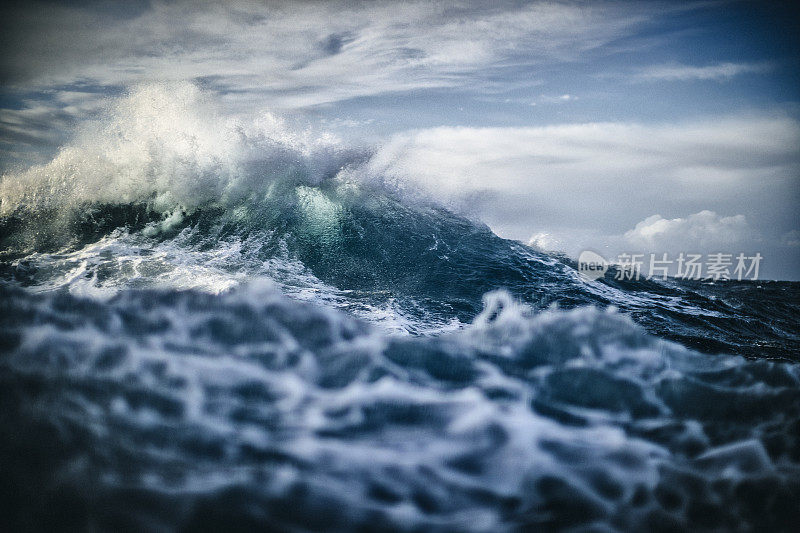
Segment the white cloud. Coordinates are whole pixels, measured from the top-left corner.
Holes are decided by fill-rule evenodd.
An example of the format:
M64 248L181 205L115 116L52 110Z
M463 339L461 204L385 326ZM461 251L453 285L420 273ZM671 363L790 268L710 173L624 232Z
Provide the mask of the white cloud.
M601 250L610 258L622 253L667 253L675 255L682 252L689 253L710 253L722 251L749 251L762 243L761 235L750 225L746 216L740 214L727 216L708 210L705 210L685 216L669 219L656 214L637 222L633 228L620 233L605 233L597 228L577 228L552 234L540 232L530 237L528 244L546 251L560 251L576 257L584 249Z
M649 81L677 81L700 80L725 80L743 74L760 73L770 70L770 65L763 63L739 63L725 62L713 65L701 66L692 66L675 63L648 67L637 74L634 79Z
M682 218L666 219L659 215L653 215L640 222L631 230L625 232L624 239L632 250L654 252L670 252L708 250L723 250L750 241L756 237L745 216L740 214L733 216L722 216L712 211L706 210Z
M63 141L66 133L80 121L89 117L100 110L104 104L103 100L92 94L63 91L58 94L56 99L45 104L39 101L29 100L25 101L26 106L19 109L0 109L0 142L18 142L22 144L55 143Z
M558 104L570 102L577 100L578 98L577 96L570 94L562 94L557 96L547 95L541 95L539 98L539 102L543 103L552 104ZM531 104L536 106L536 103Z
M796 227L796 208L800 186L800 123L792 118L750 116L667 124L591 123L529 128L434 128L399 134L383 146L371 160L368 174L412 186L488 223L501 236L527 241L535 234L537 243L575 254L584 248L625 250L651 239L653 245L677 244L696 246L707 252L724 243L754 245L757 234L778 243L780 234ZM630 242L623 235L639 223L629 234Z
M796 185L799 161L800 123L790 118L742 117L673 124L650 125L621 123L593 123L526 128L433 128L395 135L373 158L371 173L405 179L452 204L484 194L486 203L501 197L496 215L501 230L518 236L512 214L515 208L522 208L540 223L550 221L566 226L572 221L585 225L616 206L619 213L614 218L627 221L620 229L651 215L659 204L672 210L677 205L695 200L748 205L752 200L748 193L765 194L779 201ZM622 206L620 200L639 199ZM533 223L529 215L523 224Z
M155 2L105 5L90 3L59 4L31 2L0 11L0 83L7 89L41 95L33 102L23 102L24 107L53 109L60 116L67 112L63 94L81 85L93 88L83 96L100 102L106 94L150 82L196 81L221 95L227 112L243 115L266 110L281 112L327 105L351 99L409 91L457 88L488 94L539 84L532 74L537 66L572 61L634 32L639 25L675 7L609 3L588 4L502 1L490 5L477 2L364 2L348 0L297 2L281 0L266 4L250 0L205 2ZM11 124L19 110L5 110L0 129L0 158L36 145L51 152L61 142L68 123L56 119L50 129L34 118ZM499 80L498 72L526 72L525 80Z
M157 1L137 12L121 17L112 10L100 11L78 6L35 5L8 13L0 27L12 45L0 60L0 74L11 82L39 85L64 84L86 79L102 85L127 85L143 81L206 78L226 89L272 95L271 106L300 107L399 90L480 84L480 72L487 67L495 69L511 63L533 65L554 61L569 61L632 32L637 25L655 16L653 6L536 2L521 4L506 1L489 7L478 3L451 4L423 2L274 2L266 6L256 2L205 3Z

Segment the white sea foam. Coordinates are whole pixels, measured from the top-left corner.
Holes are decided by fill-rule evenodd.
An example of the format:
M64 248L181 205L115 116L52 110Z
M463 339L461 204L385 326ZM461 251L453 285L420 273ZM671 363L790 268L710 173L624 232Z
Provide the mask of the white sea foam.
M179 206L189 210L209 202L236 203L252 194L266 194L271 181L288 177L314 183L328 176L342 165L350 155L332 135L315 135L308 131L291 131L278 116L265 112L247 120L227 118L219 113L214 102L194 85L188 83L145 84L133 89L124 97L110 101L103 116L82 126L71 142L64 146L50 163L35 166L20 173L5 175L0 183L0 214L8 214L22 207L30 209L75 207L85 203L115 203L150 202L154 208L166 211Z
M503 292L488 295L482 317L467 329L435 338L396 338L335 311L285 299L273 284L262 282L219 296L196 293L124 293L105 305L55 295L32 297L21 292L3 293L18 321L0 324L17 341L0 369L28 382L58 380L47 396L31 398L34 415L59 427L86 428L87 445L69 453L74 468L61 473L52 495L93 479L93 489L124 523L145 514L175 528L185 527L206 504L230 513L228 527L260 519L277 527L311 529L319 512L345 530L379 523L386 528L503 531L520 527L641 529L666 522L675 527L722 527L733 522L749 527L791 517L791 509L774 510L775 515L753 514L747 492L757 482L775 498L786 498L798 473L796 461L797 437L786 429L800 418L799 366L701 355L648 335L623 316L590 308L534 314ZM126 498L130 491L176 501L166 511L148 498ZM36 396L38 388L28 388L18 393Z

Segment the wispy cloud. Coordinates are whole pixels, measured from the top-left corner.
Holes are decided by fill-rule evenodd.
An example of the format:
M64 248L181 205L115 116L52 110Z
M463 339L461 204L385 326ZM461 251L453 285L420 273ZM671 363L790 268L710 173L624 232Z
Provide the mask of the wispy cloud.
M540 83L533 74L539 66L572 62L636 31L641 24L659 15L654 6L612 2L578 3L503 1L489 5L476 2L363 2L348 0L309 2L275 1L267 4L245 0L229 2L156 1L126 5L28 3L0 9L0 82L6 90L25 95L19 104L31 110L9 109L0 111L0 136L10 148L0 147L0 160L23 144L34 145L38 141L52 151L74 115L61 100L60 92L81 92L75 86L90 86L101 89L83 95L99 104L104 99L103 88L117 89L153 81L192 81L219 94L231 113L251 113L265 109L290 112L360 98L416 91L455 89L499 94ZM47 114L54 118L51 131L47 131ZM31 92L43 95L32 100L26 94Z
M122 85L155 79L205 79L211 86L234 93L253 92L271 95L275 105L299 107L394 91L468 85L481 77L483 69L571 60L631 33L637 25L654 16L650 9L612 3L583 4L540 2L525 3L501 2L492 6L419 2L275 2L265 6L255 2L207 3L157 2L130 13L91 10L80 6L32 6L5 13L0 28L9 44L0 63L0 75L7 85L31 85L66 84L88 79L100 84Z
M781 233L794 228L800 166L800 123L794 119L765 116L743 116L669 124L590 123L527 128L436 128L398 135L372 158L370 173L400 182L406 180L454 208L465 210L488 223L500 235L523 240L542 232L569 252L579 251L581 246L599 246L612 241L630 246L631 242L621 237L638 223L628 237L639 241L664 229L675 242L683 234L685 245L713 246L723 241L715 238L707 242L693 234L718 227L739 230L745 218L710 216L704 210L745 216L753 231L778 241ZM651 216L658 212L671 218ZM701 215L680 219L690 213Z
M574 95L565 93L557 96L547 95L540 95L538 102L542 103L555 104L559 104L563 103L572 102L578 99L578 97ZM536 106L536 101L531 104Z
M17 109L0 108L0 171L10 167L43 162L47 156L66 141L79 124L97 115L106 104L103 94L78 90L60 89L22 100Z
M635 74L634 79L640 81L682 81L705 80L726 80L741 75L767 72L773 67L767 63L742 63L725 62L717 64L704 66L693 66L674 63L648 67Z

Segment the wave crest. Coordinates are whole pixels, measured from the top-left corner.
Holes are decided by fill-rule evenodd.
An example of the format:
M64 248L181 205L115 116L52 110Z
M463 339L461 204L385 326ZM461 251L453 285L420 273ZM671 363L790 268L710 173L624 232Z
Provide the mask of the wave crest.
M346 149L331 135L291 131L281 119L267 112L248 120L224 118L210 99L194 85L186 83L141 85L122 98L111 102L101 118L84 125L69 144L61 149L52 161L18 173L5 175L0 183L0 215L5 217L18 213L62 213L95 205L144 204L160 214L179 207L189 212L209 203L235 205L249 198L267 194L272 183L282 180L315 184L333 176L339 169L360 156L360 152Z

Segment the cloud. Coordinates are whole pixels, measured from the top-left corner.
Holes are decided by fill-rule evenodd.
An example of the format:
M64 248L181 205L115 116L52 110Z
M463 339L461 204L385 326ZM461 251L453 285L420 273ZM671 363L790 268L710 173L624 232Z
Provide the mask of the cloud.
M38 98L29 98L22 100L18 109L0 108L0 171L15 166L28 166L33 163L41 163L47 158L48 154L64 144L76 127L83 122L97 115L107 103L105 97L101 94L79 90L60 90Z
M675 243L696 246L710 252L736 234L752 245L757 234L777 243L781 234L795 228L800 174L800 122L791 118L768 116L739 116L667 124L591 123L525 128L433 128L395 135L370 161L369 174L418 189L451 207L482 220L501 236L527 241L534 234L538 243L555 245L572 255L584 247L629 249L635 240L639 244L666 245L671 237ZM786 264L785 269L796 269L796 265ZM622 237L629 231L630 242Z
M736 205L735 213L756 201L748 193L770 198L778 207L793 196L800 158L796 147L800 141L800 122L790 118L756 116L724 118L675 124L592 123L522 128L492 128L440 127L399 134L386 143L372 161L372 174L408 178L412 183L453 204L464 200L473 205L472 197L483 196L481 202L493 212L487 214L497 218L499 229L519 237L516 210L525 213L523 226L535 221L566 226L573 222L585 226L609 220L609 206L618 206L612 219L627 221L619 225L619 230L654 213L653 205L686 212L685 204L696 204L691 212L707 208L705 202Z
M613 3L583 4L543 2L502 2L489 6L469 2L458 4L419 2L274 2L266 6L256 2L152 2L127 10L81 5L28 4L6 9L0 18L4 54L0 59L0 79L4 84L52 85L87 80L103 85L123 85L156 79L204 79L224 90L273 94L279 105L290 107L313 105L366 95L418 88L463 86L476 81L483 69L572 60L632 32L638 25L654 16L653 9Z
M0 163L35 161L36 146L60 147L67 132L103 107L106 98L144 82L190 80L219 97L224 116L240 117L271 109L280 114L327 117L326 127L363 131L371 139L421 121L425 108L389 101L394 93L436 95L449 105L452 97L541 104L524 110L516 124L549 118L581 120L594 116L614 117L613 101L574 82L573 72L584 72L589 64L602 71L609 54L635 44L669 13L705 5L644 2L502 2L497 3L365 2L337 0L326 2L173 2L157 1L125 4L29 2L0 10L0 76L6 108L0 110ZM706 210L744 215L753 229L778 242L781 234L796 229L800 129L796 120L779 116L754 115L666 124L609 121L520 128L431 128L392 136L369 162L369 173L416 188L485 220L500 234L521 240L542 232L564 242L575 242L562 235L621 235L657 212L669 221ZM638 72L638 80L722 79L769 70L768 64L730 62L700 66L673 64L651 66ZM441 104L423 123L510 123L495 105L454 117ZM359 101L381 96L389 109L374 118L358 110Z
M637 254L647 259L653 254L660 259L665 254L675 260L681 253L708 255L716 253L726 253L731 254L764 252L769 246L749 223L747 217L741 214L726 216L707 209L687 216L669 219L658 215L652 215L636 223L632 229L619 234L608 234L593 228L575 229L556 234L540 233L534 234L528 241L529 245L547 251L560 251L576 258L583 250L599 251L608 260L613 262L622 254ZM792 265L784 265L785 270L788 276ZM775 253L766 253L770 260L775 259ZM675 274L674 268L670 271Z
M635 75L634 79L642 81L682 81L705 80L726 80L744 74L762 73L770 70L771 66L765 63L739 63L725 62L713 65L703 66L692 66L675 63L648 67Z
M562 94L557 96L543 95L539 96L539 102L549 104L560 104L569 102L573 102L579 98L575 95L569 94ZM531 105L536 105L536 102L532 102Z
M705 210L682 218L666 219L659 215L653 215L640 222L631 230L625 232L624 239L630 245L632 250L670 252L708 250L716 249L721 250L752 240L755 236L744 215L722 216L712 211Z
M3 109L5 119L0 128L0 161L11 153L29 150L38 143L50 154L70 125L58 93L89 85L95 89L86 95L101 104L106 95L143 83L192 81L221 95L228 113L243 115L264 110L286 112L311 109L353 99L405 92L462 89L482 94L504 93L517 86L530 87L540 82L530 75L540 66L574 61L635 32L644 22L677 8L612 2L584 4L541 1L526 2L502 1L489 5L478 2L367 2L344 0L298 2L279 0L267 4L250 0L205 2L155 0L151 2L111 3L34 1L0 6L0 85L17 100L13 109ZM55 118L50 132L35 118L48 107ZM24 116L16 111L31 107L31 121L8 122ZM31 102L30 93L41 95Z

